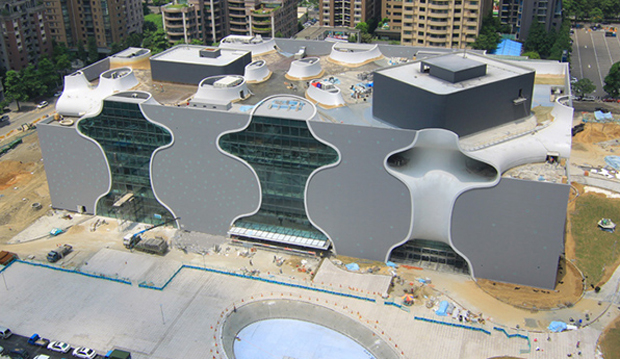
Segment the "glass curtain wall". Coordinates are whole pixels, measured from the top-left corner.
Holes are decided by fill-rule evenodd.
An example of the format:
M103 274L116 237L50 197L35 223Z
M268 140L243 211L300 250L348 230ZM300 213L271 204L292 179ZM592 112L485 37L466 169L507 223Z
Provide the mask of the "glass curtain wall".
M305 121L266 117L254 116L250 125L243 131L222 136L219 143L222 149L247 161L257 173L262 188L262 201L259 211L254 215L237 220L233 226L326 241L328 237L311 224L306 214L304 202L305 186L310 174L317 168L337 162L338 157L337 152L330 147L316 140L312 135Z
M173 216L166 208L157 201L151 187L150 174L150 163L153 152L158 148L171 143L172 139L171 133L164 128L148 121L143 117L138 104L110 101L104 101L102 112L98 116L81 120L78 124L78 131L98 142L103 149L110 167L112 184L110 192L100 199L97 204L97 214L104 216L129 220L136 222L156 224L172 220Z

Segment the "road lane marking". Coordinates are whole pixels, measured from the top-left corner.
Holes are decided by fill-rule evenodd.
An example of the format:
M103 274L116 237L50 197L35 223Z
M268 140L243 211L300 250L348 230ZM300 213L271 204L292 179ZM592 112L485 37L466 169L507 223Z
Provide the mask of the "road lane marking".
M594 41L592 35L592 33L590 33L590 35L593 45L593 50L595 58L596 67L598 71L599 75L600 83L602 89L604 84L599 64L599 62L596 50L596 46L594 46Z
M575 39L576 45L579 62L580 78L583 78L583 65L580 54L579 43L577 34L576 33L574 37Z

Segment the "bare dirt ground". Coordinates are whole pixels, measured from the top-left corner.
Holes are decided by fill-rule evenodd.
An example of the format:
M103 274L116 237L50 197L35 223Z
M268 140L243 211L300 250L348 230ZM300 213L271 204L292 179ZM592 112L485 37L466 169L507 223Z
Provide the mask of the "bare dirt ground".
M620 147L612 146L604 146L598 145L598 143L612 140L620 138L620 125L613 123L601 124L603 123L586 123L584 131L577 134L573 137L573 141L571 155L571 163L577 165L605 166L604 157L610 155L620 155ZM581 113L577 116L580 120Z
M27 227L33 222L47 212L51 203L42 157L38 142L38 135L36 132L22 138L24 142L0 158L0 244L4 244L12 237ZM41 204L41 209L33 209L32 204L37 202ZM12 136L11 140L16 139Z
M498 282L478 278L477 282L481 289L499 300L514 306L528 309L545 310L568 307L574 305L581 297L583 290L582 276L573 264L562 259L561 258L555 290L547 290L543 289Z

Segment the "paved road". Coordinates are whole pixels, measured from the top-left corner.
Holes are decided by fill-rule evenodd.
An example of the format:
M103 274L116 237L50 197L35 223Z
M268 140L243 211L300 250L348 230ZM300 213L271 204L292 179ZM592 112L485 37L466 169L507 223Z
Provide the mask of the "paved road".
M604 79L613 63L620 61L620 38L616 37L606 37L604 30L592 31L589 29L575 29L572 36L573 42L573 49L571 57L571 75L579 79L588 78L593 81L597 88L592 95L604 98L607 94L603 91Z
M9 133L14 134L18 128L19 130L24 123L31 123L38 119L52 115L55 111L55 103L56 97L48 100L50 105L42 109L37 109L35 105L30 103L21 104L21 112L13 111L6 114L10 116L9 124L0 127L0 141L2 141Z

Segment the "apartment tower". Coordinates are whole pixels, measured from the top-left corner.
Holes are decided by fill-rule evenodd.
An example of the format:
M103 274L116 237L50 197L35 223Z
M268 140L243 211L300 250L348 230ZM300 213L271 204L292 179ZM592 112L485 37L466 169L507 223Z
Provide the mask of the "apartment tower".
M110 47L112 43L119 43L130 34L142 31L143 20L143 13L141 0L50 0L45 2L51 34L54 40L60 43L64 43L70 47L76 47L79 42L85 45L90 37L95 38L98 48Z
M483 16L492 10L492 0L382 0L382 18L387 18L388 22L384 29L395 35L400 34L401 44L413 46L429 46L449 48L465 48L473 43L479 32Z
M31 63L36 63L38 59L41 55L51 55L52 46L50 30L45 20L45 6L34 0L27 0L17 1L14 0L10 1L0 1L1 10L0 15L0 21L2 28L2 36L0 36L0 66L6 70L20 70Z
M235 35L260 35L266 37L274 37L280 33L282 37L290 37L297 32L297 1L291 0L228 0L228 9L230 24L230 34Z
M173 3L162 6L161 9L163 16L163 24L168 40L173 43L179 41L189 43L193 40L198 40L209 44L217 42L228 35L227 9L225 0L192 0L184 1L180 0Z
M333 26L354 27L361 22L368 22L371 18L379 18L381 2L378 0L323 0L321 4L321 24L324 26Z
M517 39L525 40L534 21L544 24L546 31L550 31L553 27L558 30L562 22L562 4L561 0L500 0L499 11L498 15L501 23L511 25L511 33L515 35Z

